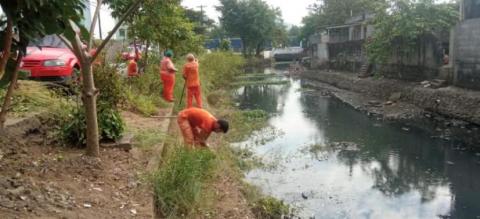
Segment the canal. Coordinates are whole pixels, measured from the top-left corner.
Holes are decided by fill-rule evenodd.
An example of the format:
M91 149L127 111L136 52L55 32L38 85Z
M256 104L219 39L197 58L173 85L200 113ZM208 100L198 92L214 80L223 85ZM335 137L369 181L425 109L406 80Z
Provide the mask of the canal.
M480 155L470 152L455 150L457 143L432 137L427 132L370 117L333 98L308 89L302 85L302 79L284 77L291 82L285 85L264 85L246 86L237 90L236 96L238 105L243 109L262 109L269 113L268 127L255 133L248 141L238 143L237 147L247 147L253 151L256 156L261 158L266 165L246 172L247 181L259 187L265 193L283 200L297 209L297 215L303 218L400 218L404 219L427 218L480 218ZM282 74L285 70L269 69L265 72Z

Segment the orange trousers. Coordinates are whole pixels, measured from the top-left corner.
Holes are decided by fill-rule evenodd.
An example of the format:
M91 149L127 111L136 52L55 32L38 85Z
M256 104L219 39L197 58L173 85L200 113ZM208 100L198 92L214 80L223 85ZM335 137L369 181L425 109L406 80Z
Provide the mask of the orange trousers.
M196 146L199 147L203 147L205 140L200 137L197 131L192 128L189 122L186 118L180 116L177 118L177 122L180 129L183 137L184 139L184 143L188 148L192 148Z
M188 87L187 92L187 108L189 108L193 107L193 98L195 98L196 104L198 108L202 108L202 106L201 91L200 86L196 86L192 87Z
M175 81L175 74L161 74L161 79L163 83L163 97L166 101L173 102L174 98L173 93Z

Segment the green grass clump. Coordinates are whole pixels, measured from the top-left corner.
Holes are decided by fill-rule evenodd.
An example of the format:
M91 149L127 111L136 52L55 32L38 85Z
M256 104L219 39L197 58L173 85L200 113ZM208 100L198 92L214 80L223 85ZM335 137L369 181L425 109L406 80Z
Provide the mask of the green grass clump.
M243 81L232 83L230 84L233 86L241 86L258 85L282 85L290 83L290 81L286 80L260 80L258 81Z
M125 101L127 107L136 111L146 116L149 116L157 114L160 108L164 108L168 107L168 103L162 99L162 94L163 84L162 84L158 68L158 65L149 65L146 69L144 73L137 77L133 78L129 78L124 82L125 90Z
M12 101L9 110L9 115L13 115L15 117L20 117L24 116L28 114L42 112L56 112L62 108L64 104L72 104L73 102L61 97L61 95L57 94L46 87L45 83L38 82L32 81L27 81L19 80L18 83L18 89L14 90ZM6 92L6 89L0 89L0 103L3 104Z
M160 108L165 108L169 105L168 104L159 94L146 95L142 94L134 94L130 91L127 91L126 96L129 108L130 108L146 116L150 116L155 115L158 113Z
M151 129L143 130L144 129L136 131L134 138L135 146L145 149L148 149L153 147L153 146L163 142L166 138L165 133L157 129Z
M251 134L253 130L259 130L267 125L266 121L267 121L268 117L266 112L261 110L246 110L242 111L235 111L228 115L226 119L231 123L231 130L226 137L227 141L232 142L239 142L243 140Z
M216 155L209 150L189 150L182 148L177 148L168 155L165 163L153 177L153 182L157 208L165 218L173 218L180 217L184 218L194 214L204 204L202 196L206 190L207 184L213 177L216 159Z
M279 200L272 197L265 197L260 199L253 203L252 210L255 215L257 218L268 219L275 219L288 217L291 212L291 209L289 205L284 203L282 200Z

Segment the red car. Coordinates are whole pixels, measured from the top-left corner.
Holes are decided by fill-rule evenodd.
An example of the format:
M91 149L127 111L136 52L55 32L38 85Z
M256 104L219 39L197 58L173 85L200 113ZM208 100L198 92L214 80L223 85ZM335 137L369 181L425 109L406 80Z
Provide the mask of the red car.
M80 62L76 57L56 35L49 35L33 43L27 49L27 54L23 59L21 65L21 70L26 71L30 79L45 81L50 81L67 84L77 79L80 67Z

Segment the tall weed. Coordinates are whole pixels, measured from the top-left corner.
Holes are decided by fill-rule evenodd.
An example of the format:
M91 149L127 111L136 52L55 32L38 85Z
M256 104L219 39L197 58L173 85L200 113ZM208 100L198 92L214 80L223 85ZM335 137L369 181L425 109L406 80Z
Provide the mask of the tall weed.
M189 150L182 147L178 147L168 156L165 163L153 177L153 182L156 201L156 206L165 218L180 217L187 217L191 215L203 204L201 199L206 187L206 183L213 177L216 158L215 154L209 150Z

